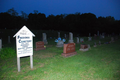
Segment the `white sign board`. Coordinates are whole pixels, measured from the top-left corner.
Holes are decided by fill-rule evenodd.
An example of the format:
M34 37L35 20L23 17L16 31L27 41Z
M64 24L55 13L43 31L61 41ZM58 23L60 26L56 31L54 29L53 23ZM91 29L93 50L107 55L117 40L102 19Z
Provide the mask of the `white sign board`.
M17 57L21 57L33 55L33 46L32 42L33 44L32 36L28 35L19 35L17 36L16 36L17 50Z
M25 26L24 26L12 37L16 37L16 45L17 55L17 59L18 71L20 71L20 57L29 56L30 56L31 69L32 67L33 69L33 36L36 36Z

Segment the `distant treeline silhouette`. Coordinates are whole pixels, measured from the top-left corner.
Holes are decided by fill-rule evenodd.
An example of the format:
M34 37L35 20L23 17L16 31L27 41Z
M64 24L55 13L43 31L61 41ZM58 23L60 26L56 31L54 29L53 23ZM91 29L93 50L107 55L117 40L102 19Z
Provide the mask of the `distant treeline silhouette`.
M10 8L7 12L1 13L0 14L0 29L19 29L23 26L26 25L29 29L36 30L52 30L65 31L69 31L78 33L87 34L88 36L88 33L97 33L97 31L102 32L109 33L107 34L113 33L113 32L118 34L120 31L119 26L120 28L120 20L115 20L114 17L109 16L107 17L101 17L101 16L97 18L95 14L89 13L80 14L80 13L71 14L67 14L55 15L57 16L52 15L52 14L46 17L47 16L43 13L38 13L38 11L36 10L34 10L34 13L31 13L28 15L22 11L21 10L21 15L18 15L18 14L14 9L13 7L11 10Z

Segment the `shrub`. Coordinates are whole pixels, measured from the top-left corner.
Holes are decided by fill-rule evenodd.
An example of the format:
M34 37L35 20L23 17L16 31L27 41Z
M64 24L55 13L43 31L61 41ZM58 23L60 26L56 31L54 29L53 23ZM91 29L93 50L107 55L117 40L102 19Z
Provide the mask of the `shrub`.
M0 51L0 58L3 59L12 57L16 55L16 52L13 48L7 47L6 48L2 48Z

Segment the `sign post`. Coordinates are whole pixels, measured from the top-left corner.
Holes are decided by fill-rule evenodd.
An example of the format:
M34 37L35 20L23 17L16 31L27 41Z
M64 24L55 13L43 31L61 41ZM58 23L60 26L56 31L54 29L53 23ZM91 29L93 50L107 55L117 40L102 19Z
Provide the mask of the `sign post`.
M18 72L20 72L20 57L30 56L30 65L32 70L33 66L33 36L36 36L25 26L24 26L12 37L16 37L16 43L17 57L17 62Z

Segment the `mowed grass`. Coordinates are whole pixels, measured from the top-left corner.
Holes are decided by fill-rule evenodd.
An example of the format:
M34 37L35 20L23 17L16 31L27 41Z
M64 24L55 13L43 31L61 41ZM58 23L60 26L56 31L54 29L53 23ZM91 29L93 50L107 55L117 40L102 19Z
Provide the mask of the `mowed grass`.
M63 53L63 48L57 48L56 46L56 42L55 44L54 39L48 39L48 43L46 46L46 50L34 51L33 60L33 69L30 68L30 57L25 57L20 59L21 65L21 70L19 73L17 70L17 59L15 55L15 57L7 58L9 59L0 60L0 80L120 80L120 39L119 39L114 42L110 44L106 44L98 45L97 47L93 47L94 43L94 42L98 43L99 39L95 39L91 41L87 41L87 38L85 38L85 44L90 44L91 46L90 50L85 52L79 51L80 47L80 44L84 44L82 43L76 44L76 49L77 55L65 58L61 56L61 53ZM107 39L102 39L101 42L103 43L107 41L110 41L110 38L105 38ZM75 37L74 42L76 42L76 38ZM15 42L14 45L13 47L15 47ZM34 47L35 49L35 45L34 43ZM12 44L11 42L10 44ZM7 46L6 44L5 46Z

